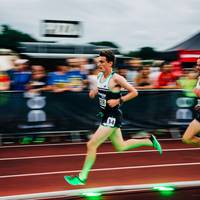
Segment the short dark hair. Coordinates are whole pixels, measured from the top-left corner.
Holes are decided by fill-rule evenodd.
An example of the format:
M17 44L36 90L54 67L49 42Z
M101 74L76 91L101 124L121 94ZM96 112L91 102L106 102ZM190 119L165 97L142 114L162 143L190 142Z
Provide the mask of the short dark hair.
M115 63L115 56L113 52L114 51L108 50L102 50L99 54L99 56L102 56L107 58L105 59L109 62L113 62L113 67Z

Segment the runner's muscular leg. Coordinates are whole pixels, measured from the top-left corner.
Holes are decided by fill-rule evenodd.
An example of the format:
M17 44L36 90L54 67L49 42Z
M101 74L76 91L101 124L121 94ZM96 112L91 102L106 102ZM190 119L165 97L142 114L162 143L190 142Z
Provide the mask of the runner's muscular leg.
M117 151L123 151L143 146L153 146L152 142L148 139L131 139L124 141L122 135L121 130L122 129L118 128L110 135L110 141L111 139L112 143L115 147Z
M182 138L182 141L185 143L189 144L200 145L200 138L196 136L200 131L200 122L195 119L189 124L189 125L186 130Z
M112 133L115 128L106 127L102 126L99 126L99 127L94 134L87 144L87 156L86 156L84 164L82 170L79 175L79 179L80 178L83 180L87 179L88 175L88 174L94 163L96 159L96 153L97 149Z

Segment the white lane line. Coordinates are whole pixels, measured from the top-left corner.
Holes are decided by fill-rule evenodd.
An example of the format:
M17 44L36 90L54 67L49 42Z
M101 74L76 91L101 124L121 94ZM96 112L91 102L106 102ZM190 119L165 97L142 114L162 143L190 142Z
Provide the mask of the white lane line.
M32 147L40 147L55 146L66 146L70 145L68 146L73 145L84 145L87 143L85 142L73 142L69 143L64 143L48 144L35 144L19 145L10 145L0 146L0 149L9 148L22 148L27 147L25 148ZM168 138L164 139L158 139L158 141L178 141L182 139L179 138ZM103 142L106 143L112 143L109 141L105 141L107 142ZM137 139L136 137L135 139Z
M12 145L0 146L0 149L9 148L21 148L36 147L41 147L56 146L62 146L75 145L79 145L84 144L85 146L86 142L79 142L77 143L64 143L48 144L35 144L19 145Z
M96 172L101 171L106 171L121 170L136 169L153 168L170 167L185 166L189 166L200 165L200 162L195 162L191 163L176 163L166 164L152 165L134 166L121 167L107 168L91 169L90 171ZM82 170L71 170L69 171L56 171L48 172L38 173L20 174L8 175L4 175L0 176L0 179L7 178L25 177L30 176L38 176L47 175L64 174L78 173Z
M0 161L18 160L33 159L50 158L64 157L68 157L85 156L86 154L87 153L82 153L80 154L61 154L55 155L39 156L32 156L18 157L2 158L0 158ZM144 153L157 152L157 150L134 150L136 151L132 151L116 152L117 151L109 152L100 152L96 154L98 155L104 155L121 154L138 153ZM163 149L163 152L168 152L185 151L193 151L200 150L200 148L182 148L178 149Z
M162 185L167 186L172 186L176 188L178 188L199 187L200 185L200 181L193 180L195 181L183 181L177 182L157 183L146 184L128 185L122 185L110 186L91 188L81 189L77 189L60 191L56 191L39 193L26 194L18 195L6 196L0 197L0 200L34 200L47 198L50 199L56 198L55 199L63 197L74 197L79 196L77 197L82 197L84 193L95 192L100 192L103 196L104 194L115 193L113 194L129 191L135 192L138 191L152 191L152 188L156 186L160 186Z

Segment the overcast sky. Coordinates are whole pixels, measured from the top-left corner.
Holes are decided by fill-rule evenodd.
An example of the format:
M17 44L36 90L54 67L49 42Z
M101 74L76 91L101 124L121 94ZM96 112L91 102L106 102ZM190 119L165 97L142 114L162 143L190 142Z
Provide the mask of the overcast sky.
M72 43L83 43L99 41L111 41L117 44L123 51L136 50L145 46L150 46L158 50L163 50L173 46L180 42L181 42L200 31L200 0L0 0L0 24L8 24L13 28L30 34L37 39L44 40L45 38L41 37L39 29L41 20L47 19L64 20L77 20L83 22L83 34L81 38L72 39L68 38L61 41ZM57 38L50 38L50 40L57 40Z

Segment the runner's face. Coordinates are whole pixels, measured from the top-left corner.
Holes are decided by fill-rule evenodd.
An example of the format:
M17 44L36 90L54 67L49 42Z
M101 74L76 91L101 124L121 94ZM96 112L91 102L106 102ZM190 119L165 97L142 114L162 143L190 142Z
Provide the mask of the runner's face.
M199 74L200 72L200 59L197 59L196 68L198 71Z
M106 59L106 57L102 56L100 56L98 60L98 67L101 72L109 71L107 70L112 67L112 62L108 62Z

